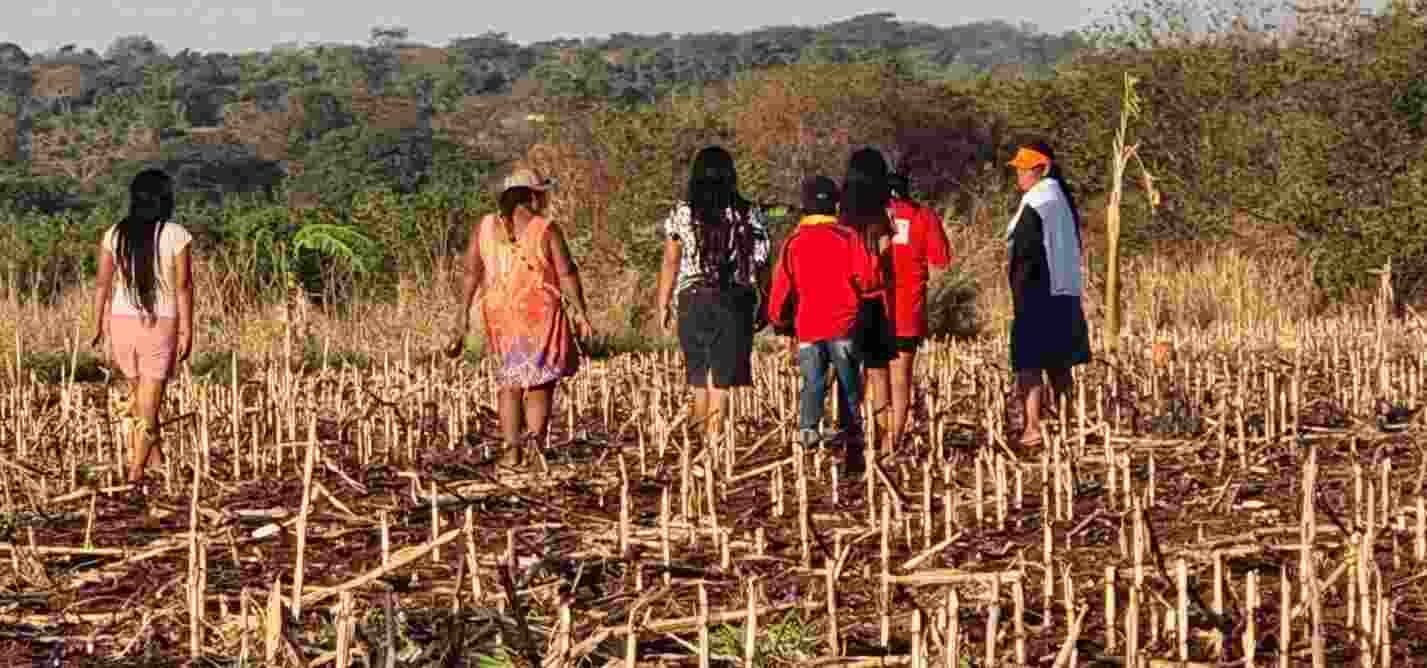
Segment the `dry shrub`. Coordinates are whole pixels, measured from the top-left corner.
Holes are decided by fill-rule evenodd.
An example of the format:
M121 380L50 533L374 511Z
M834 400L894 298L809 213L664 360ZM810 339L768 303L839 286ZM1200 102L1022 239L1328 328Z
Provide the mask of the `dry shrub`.
M386 95L372 95L366 89L365 84L352 86L352 112L357 119L364 119L369 127L386 130L399 130L418 127L420 120L420 112L416 101L408 96Z
M72 127L57 126L36 128L32 135L32 169L35 174L53 176L69 176L87 187L110 169L115 162L127 160L144 160L158 157L159 142L157 131L150 128L131 127L120 138L111 128L95 127L84 130Z
M304 108L300 93L289 96L289 105L287 111L267 112L260 110L255 100L245 100L227 105L224 114L224 126L247 143L255 146L259 160L283 160L289 157L290 132L301 127L304 121Z
M16 118L13 114L0 113L0 161L13 161L18 158L17 151L18 140Z
M74 97L80 95L82 88L83 75L81 66L74 64L41 64L33 66L32 70L34 81L32 94L39 97Z
M435 131L443 133L447 139L465 148L469 155L474 156L489 146L490 133L488 126L491 120L498 112L498 106L491 97L483 96L463 96L454 112L439 112L433 115L432 126Z
M159 130L153 128L139 127L130 127L128 134L128 140L122 152L123 160L158 160L161 156L161 146Z
M630 267L610 267L596 276L582 274L592 325L600 337L608 339L647 340L661 336L661 326L653 307L655 303L655 282L638 270Z
M1246 250L1231 242L1188 242L1127 260L1123 269L1125 326L1146 332L1182 327L1192 329L1227 323L1251 323L1280 319L1296 320L1312 316L1319 300L1310 263L1296 254L1279 254Z
M526 162L543 174L559 179L559 187L550 201L550 214L553 219L567 226L580 225L594 231L606 230L610 198L615 190L609 169L604 162L585 156L574 146L567 144L548 144L540 143L532 146L527 152Z

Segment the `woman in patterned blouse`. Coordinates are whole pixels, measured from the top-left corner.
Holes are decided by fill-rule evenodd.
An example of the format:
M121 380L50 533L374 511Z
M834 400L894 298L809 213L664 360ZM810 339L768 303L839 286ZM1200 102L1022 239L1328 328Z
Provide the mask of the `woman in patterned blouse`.
M728 388L752 386L751 361L753 336L760 327L758 295L768 261L769 241L760 211L738 193L736 171L732 156L720 146L708 146L695 155L685 200L676 205L663 223L666 240L658 290L658 309L665 332L676 331L686 360L688 384L694 388L693 418L712 437L726 411ZM671 303L677 294L677 313Z

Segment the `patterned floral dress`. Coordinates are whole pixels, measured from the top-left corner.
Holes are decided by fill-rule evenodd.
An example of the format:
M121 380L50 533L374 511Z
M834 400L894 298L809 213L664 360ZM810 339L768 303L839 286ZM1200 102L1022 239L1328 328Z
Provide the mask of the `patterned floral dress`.
M486 215L478 227L480 253L485 270L484 286L480 301L486 332L486 349L501 361L496 378L501 387L529 388L546 384L574 374L578 370L579 360L570 320L564 313L558 275L547 250L547 233L551 223L543 217L531 218L523 232L512 243L502 222L495 215Z

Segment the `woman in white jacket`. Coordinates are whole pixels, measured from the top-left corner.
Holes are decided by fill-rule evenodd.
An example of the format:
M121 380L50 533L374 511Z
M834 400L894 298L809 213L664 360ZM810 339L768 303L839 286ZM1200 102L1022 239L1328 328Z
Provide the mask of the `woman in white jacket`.
M1020 205L1007 230L1009 277L1015 313L1010 336L1010 362L1017 375L1018 394L1024 402L1025 416L1020 445L1033 446L1041 443L1040 416L1043 400L1042 370L1049 375L1053 393L1052 407L1067 395L1072 384L1071 367L1091 361L1088 330L1082 306L1081 241L1078 215L1072 193L1055 162L1052 149L1042 141L1021 146L1009 164L1017 170L1017 186L1023 193Z

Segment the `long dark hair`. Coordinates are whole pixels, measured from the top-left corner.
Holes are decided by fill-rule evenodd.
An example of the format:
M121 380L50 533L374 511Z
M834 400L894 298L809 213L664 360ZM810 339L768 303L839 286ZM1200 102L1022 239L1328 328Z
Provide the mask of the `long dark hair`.
M878 150L868 147L853 152L849 160L843 187L840 212L842 221L860 233L869 253L877 255L879 237L891 230L886 210L892 198L887 178L890 172L887 162Z
M891 197L890 187L888 182L889 170L887 162L878 150L869 147L857 150L850 157L847 169L841 206L843 210L852 216L868 216L876 214L884 214Z
M1051 166L1044 176L1056 180L1064 194L1075 224L1077 239L1081 236L1081 222L1072 187L1065 177L1059 161L1055 159L1054 151L1048 143L1042 140L1036 140L1023 145L1042 154L1051 160Z
M753 240L748 220L751 203L739 194L737 188L737 175L732 155L722 147L714 145L703 148L696 154L691 168L686 199L695 231L696 253L701 271L705 277L724 285L734 274L745 277L751 275Z
M536 190L528 187L518 186L503 191L499 198L498 205L501 219L513 222L515 210L522 205L533 208L538 200L539 194Z
M126 292L132 302L146 314L154 316L158 288L161 281L156 266L157 247L165 222L171 218L174 208L174 195L172 179L162 170L150 169L137 174L130 185L130 205L128 215L115 226L115 255L118 266L124 278Z
M888 187L891 195L894 199L900 199L908 201L912 201L911 185L910 178L905 172L893 172L887 176Z

